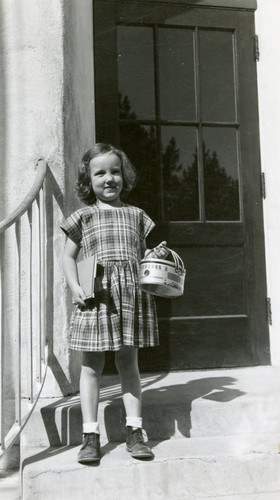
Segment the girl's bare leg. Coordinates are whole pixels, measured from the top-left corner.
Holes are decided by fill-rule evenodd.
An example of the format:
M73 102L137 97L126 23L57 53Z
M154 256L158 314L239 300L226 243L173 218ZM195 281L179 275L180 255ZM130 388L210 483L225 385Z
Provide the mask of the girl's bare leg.
M98 418L98 408L99 398L100 382L105 360L105 353L101 352L83 352L83 357L80 381L80 394L82 413L84 423L93 422L97 422Z
M115 361L121 380L123 400L126 413L126 427L127 431L126 440L126 448L133 458L142 459L151 459L155 456L152 451L144 441L144 437L142 431L141 404L141 383L138 365L138 350L134 348L126 346L123 346L120 351L117 351L115 357Z
M127 416L132 417L141 417L141 383L138 365L138 349L126 346L122 346L120 350L115 352L115 363L120 376L122 390L123 400Z

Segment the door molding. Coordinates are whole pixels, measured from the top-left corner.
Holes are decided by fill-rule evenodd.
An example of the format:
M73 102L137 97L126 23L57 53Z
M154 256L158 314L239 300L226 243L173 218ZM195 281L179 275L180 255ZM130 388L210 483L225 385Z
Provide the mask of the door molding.
M257 0L137 0L138 3L147 4L162 4L166 3L176 5L187 5L199 7L232 9L237 10L245 9L246 10L257 10ZM121 0L100 0L104 2L116 3ZM122 0L122 3L130 3L132 0Z

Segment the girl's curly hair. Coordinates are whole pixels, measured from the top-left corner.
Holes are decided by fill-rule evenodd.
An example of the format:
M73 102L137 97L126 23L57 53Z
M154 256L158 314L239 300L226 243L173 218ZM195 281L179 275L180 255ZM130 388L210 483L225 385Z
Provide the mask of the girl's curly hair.
M123 180L123 186L122 195L125 196L130 192L135 185L136 181L136 171L126 155L123 151L109 144L97 143L85 153L82 158L82 163L78 172L78 180L76 184L76 189L79 199L87 205L91 205L96 201L96 197L92 188L90 172L90 161L95 158L104 154L111 153L119 157L121 164L121 168Z

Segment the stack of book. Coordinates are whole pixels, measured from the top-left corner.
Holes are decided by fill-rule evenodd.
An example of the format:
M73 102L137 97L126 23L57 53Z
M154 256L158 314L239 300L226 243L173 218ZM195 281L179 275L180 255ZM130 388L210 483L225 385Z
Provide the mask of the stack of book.
M95 282L97 267L97 261L96 256L91 256L87 258L78 262L77 267L79 283L83 290L85 294L85 298L88 299L95 297L94 291L95 293Z

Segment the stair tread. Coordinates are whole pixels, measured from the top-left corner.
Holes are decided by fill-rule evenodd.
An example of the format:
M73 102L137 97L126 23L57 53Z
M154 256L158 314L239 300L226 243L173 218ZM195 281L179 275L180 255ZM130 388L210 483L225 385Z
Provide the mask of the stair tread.
M125 500L132 497L136 500L172 500L212 498L216 496L280 491L280 456L277 452L277 436L272 434L260 436L238 436L229 436L217 439L211 438L174 438L167 441L149 443L156 455L153 461L134 460L126 450L125 443L102 443L102 458L98 466L88 466L77 463L77 456L80 446L30 449L23 463L24 499L32 499L35 491L38 496L43 495L45 500L79 498L79 492L83 491L83 500L91 499L93 493L103 500ZM137 489L135 489L135 478L137 478ZM152 497L148 491L153 491Z
M150 439L167 439L182 434L187 437L220 436L229 434L275 432L280 433L280 407L278 403L279 395L280 371L272 367L259 367L255 368L192 372L178 372L155 374L142 374L143 396L143 423ZM82 420L79 395L56 399L41 398L32 418L32 425L27 425L22 440L23 446L42 445L79 445L82 428ZM106 434L108 441L119 441L125 438L124 431L125 417L118 375L103 376L99 409L99 419L101 434Z
M159 441L153 441L149 440L148 444L153 450L155 454L155 461L161 461L177 459L185 459L190 460L194 459L213 458L217 460L221 457L222 461L227 457L240 457L248 455L261 455L278 456L278 441L279 435L272 433L262 433L264 434L253 435L243 434L230 436L189 438L181 437L176 437L169 440ZM38 467L43 466L42 460L48 460L50 465L52 462L56 468L58 463L62 468L75 465L76 461L76 456L81 445L78 446L46 447L31 447L26 449L23 464L24 468L30 463L34 464L36 463ZM125 447L125 443L111 443L106 440L101 441L102 458L101 463L105 465L117 461L119 466L131 464L131 459L129 453L124 453ZM59 459L63 453L63 462ZM140 463L139 461L135 460L134 463ZM80 463L76 466L80 469Z
M127 451L124 442L114 443L108 433L113 430L119 442L123 439L124 425L122 404L118 376L104 377L101 395L100 414L101 442L103 455L99 466L86 466L77 463L77 455L81 445L82 432L79 395L53 400L43 399L23 434L22 447L23 499L65 500L81 497L85 500L100 498L104 500L196 500L209 499L248 500L255 494L260 500L273 499L280 491L280 455L277 450L280 439L280 418L279 395L280 371L270 367L196 372L181 372L166 374L142 375L143 393L143 420L156 458L151 461L134 460ZM63 446L59 443L71 443L75 446Z

